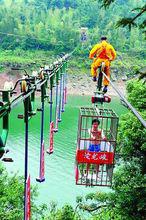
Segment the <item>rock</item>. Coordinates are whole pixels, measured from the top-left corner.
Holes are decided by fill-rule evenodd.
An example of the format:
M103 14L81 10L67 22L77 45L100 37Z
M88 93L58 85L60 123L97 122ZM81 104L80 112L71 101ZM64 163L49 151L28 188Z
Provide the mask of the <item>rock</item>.
M124 81L127 81L127 76L126 75L122 77L123 82Z
M7 80L4 84L4 90L8 91L6 90L12 90L14 87L13 82L11 80L9 83Z
M119 72L117 71L119 70L115 69L112 71L117 74Z

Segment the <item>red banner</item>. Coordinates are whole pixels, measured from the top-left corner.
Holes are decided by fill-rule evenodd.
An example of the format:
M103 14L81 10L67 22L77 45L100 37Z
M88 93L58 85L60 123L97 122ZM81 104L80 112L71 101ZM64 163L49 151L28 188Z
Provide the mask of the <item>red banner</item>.
M84 163L99 164L113 164L114 158L114 153L112 152L91 152L87 150L77 150L76 155L76 159L78 163Z
M30 175L29 175L26 182L26 188L25 203L25 220L30 220L31 214L30 198Z
M48 151L47 149L47 153L49 153L49 154L53 153L54 149L53 144L54 146L54 123L53 120L50 124L50 145Z

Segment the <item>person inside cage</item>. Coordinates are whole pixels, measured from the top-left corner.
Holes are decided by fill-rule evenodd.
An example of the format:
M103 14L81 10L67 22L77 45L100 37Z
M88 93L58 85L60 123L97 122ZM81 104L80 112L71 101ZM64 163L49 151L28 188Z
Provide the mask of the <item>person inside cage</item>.
M95 152L100 152L101 150L100 146L102 138L102 131L98 129L98 127L100 123L100 122L97 118L92 120L92 126L90 131L89 129L91 140L90 138L90 143L88 149L88 151Z
M94 118L91 123L91 128L89 129L87 129L90 136L90 138L85 137L85 139L81 139L79 142L79 149L81 150L86 149L91 152L113 152L113 145L112 147L111 142L109 142L107 137L105 136L104 131L103 129L99 129L100 121L98 118Z

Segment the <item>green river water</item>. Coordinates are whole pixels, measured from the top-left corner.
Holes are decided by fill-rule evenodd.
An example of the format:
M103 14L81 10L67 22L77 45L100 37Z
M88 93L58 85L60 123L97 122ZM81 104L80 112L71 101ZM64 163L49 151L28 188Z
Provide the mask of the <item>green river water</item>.
M38 112L36 116L31 119L29 125L29 166L28 166L32 184L36 184L38 187L39 195L36 203L48 203L53 200L60 206L64 205L65 203L69 203L75 206L76 200L76 196L80 195L84 195L90 192L96 191L97 187L92 188L88 188L83 186L75 186L74 169L75 155L76 147L76 143L78 123L78 118L79 108L82 106L91 106L90 97L84 96L69 96L67 104L65 107L65 111L62 115L62 121L59 125L59 132L55 134L55 142L54 153L51 155L45 154L45 182L41 183L37 183L35 180L39 173L39 163L40 141L40 113ZM10 120L10 129L9 133L6 147L10 149L9 156L13 156L14 162L12 163L4 163L9 173L14 172L18 172L19 175L24 175L24 125L23 120L17 119L17 115L23 112L23 106L21 105L16 108L12 110ZM45 148L47 149L49 145L49 105L46 101L45 106L45 133L44 131ZM113 98L112 102L108 106L109 108L113 108L118 115L124 114L127 110L122 106L118 100ZM109 190L109 188L98 187L98 190L105 191ZM39 98L36 103L36 107L39 107L40 103Z

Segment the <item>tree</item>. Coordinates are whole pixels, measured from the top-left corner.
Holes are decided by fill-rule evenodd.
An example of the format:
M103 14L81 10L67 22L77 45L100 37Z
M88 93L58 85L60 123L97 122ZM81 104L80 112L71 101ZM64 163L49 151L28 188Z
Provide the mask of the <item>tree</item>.
M132 26L137 26L141 29L143 29L146 34L145 26L146 28L146 20L143 15L146 13L146 4L143 4L142 6L135 8L132 9L131 12L136 12L136 15L132 15L132 17L130 14L130 17L124 17L117 22L117 27L121 26L125 27L126 26L128 26L130 30ZM102 2L102 7L108 8L112 3L116 1L117 0L99 0L99 2ZM136 21L141 17L142 18L137 24ZM124 3L125 1L126 0L121 0L121 3Z
M79 0L75 1L67 0L62 0L58 1L53 0L31 1L15 1L15 3L11 1L11 7L9 6L8 1L4 0L4 4L0 4L0 35L1 41L0 48L5 49L10 49L14 50L15 48L32 49L36 49L36 48L48 50L49 49L55 48L57 54L57 48L61 48L55 44L61 40L61 46L62 50L73 50L78 44L80 47L79 32L80 27L88 27L89 35L92 33L92 37L88 39L89 44L94 44L99 39L101 35L107 34L110 42L115 46L117 50L126 50L131 46L137 50L143 47L143 36L140 29L135 31L135 28L129 37L129 31L126 29L119 28L115 30L116 22L127 14L130 9L142 4L143 0L139 0L141 3L137 3L137 0L118 0L117 3L113 3L112 7L105 11L100 5L99 1L84 0L84 1ZM19 38L19 43L16 42L15 38ZM74 38L74 44L70 43ZM122 3L125 7L120 7ZM140 15L140 21L143 19Z
M9 179L8 175L3 167L2 169L1 163L0 166L0 205L0 213L1 219L14 219L14 220L18 219L22 219L23 217L23 182L22 178L19 178L15 175L10 178Z
M0 219L7 220L14 220L23 219L24 201L23 202L24 194L24 179L16 174L9 176L5 169L2 165L2 163L0 163ZM31 208L32 220L35 219L42 219L45 215L45 211L47 210L47 206L43 204L40 206L35 206L34 202L37 196L37 191L36 187L31 187Z
M129 81L129 82L127 86L128 98L131 104L136 108L141 111L144 111L146 107L145 105L146 95L146 84L141 80L133 80Z

